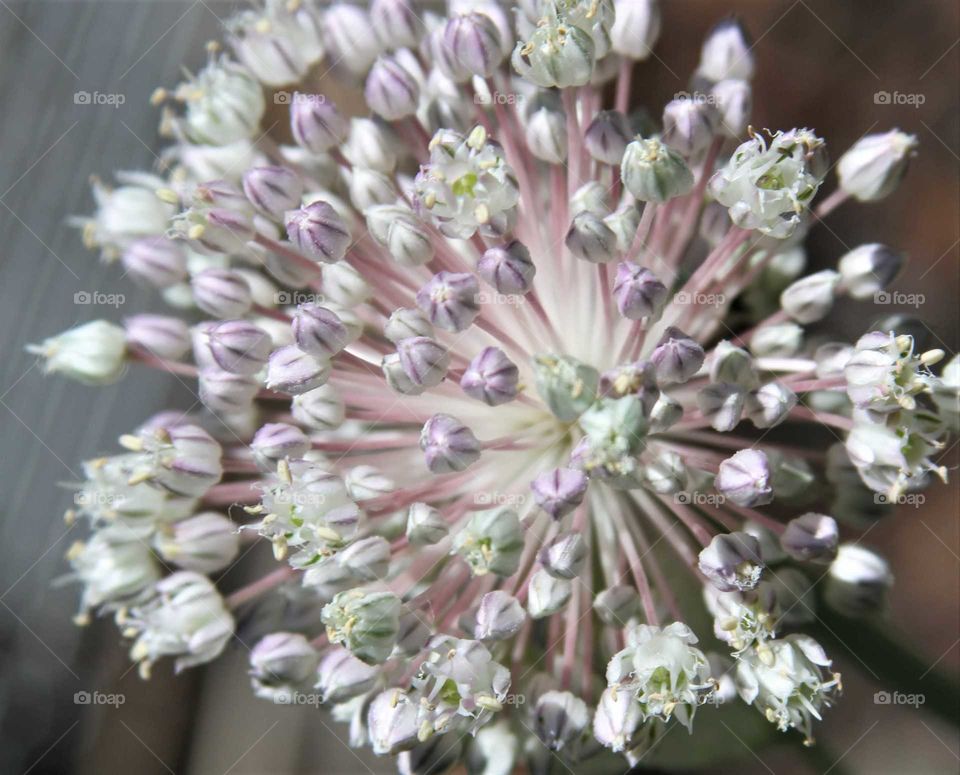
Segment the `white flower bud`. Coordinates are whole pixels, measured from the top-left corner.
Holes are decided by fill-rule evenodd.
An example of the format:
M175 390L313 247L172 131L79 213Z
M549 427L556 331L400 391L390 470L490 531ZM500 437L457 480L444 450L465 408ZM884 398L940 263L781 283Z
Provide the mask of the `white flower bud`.
M797 403L797 396L790 389L778 382L771 382L747 394L745 402L745 413L748 419L758 428L771 428L783 422Z
M600 111L584 132L584 144L593 159L606 164L615 165L620 165L627 146L631 138L630 126L625 116L617 111Z
M593 733L597 740L615 753L621 753L633 747L632 743L644 719L641 706L635 702L630 689L625 688L609 687L603 691L593 719Z
M319 689L324 703L340 703L366 693L374 687L378 674L378 669L354 657L346 648L334 647L321 659L317 672L317 681L315 688Z
M434 544L444 539L449 534L449 527L438 510L423 502L417 502L410 505L407 513L406 536L411 543L419 545Z
M385 578L388 572L391 554L390 542L379 536L372 536L358 540L336 554L335 561L354 576L367 581L372 581Z
M293 344L276 349L269 357L265 384L268 389L295 395L308 392L325 384L331 372L331 365L329 360L311 355L302 351Z
M645 60L651 55L653 47L660 35L661 23L661 14L659 0L614 0L615 12L615 20L610 32L613 49L616 53L636 60Z
M431 338L425 337L404 338L397 342L397 350L403 370L406 375L413 384L423 388L433 387L440 384L445 378L450 364L450 356L448 350Z
M376 755L394 755L417 746L420 727L419 714L420 706L413 698L397 689L391 688L377 695L370 704L367 714L367 723L371 748Z
M84 324L47 339L38 345L27 345L27 352L39 355L44 359L43 368L45 373L61 373L70 378L92 385L105 385L116 381L122 376L126 368L127 343L124 329L112 323L101 320Z
M749 125L750 116L752 111L752 88L748 81L735 78L729 78L716 83L712 88L710 92L719 115L719 130L728 137L737 139L743 135Z
M917 137L897 130L892 130L886 133L868 135L862 138L843 154L837 165L840 188L860 201L876 201L889 195L899 184L906 171L910 159L918 145Z
M738 385L725 383L710 384L697 393L696 399L701 412L710 423L711 427L718 432L729 432L739 423L743 410L746 395L746 391Z
M534 712L534 731L547 748L553 751L559 751L579 740L582 734L590 723L591 715L587 705L584 701L569 691L547 691L538 698Z
M541 569L535 572L529 582L528 591L527 608L532 618L537 619L543 618L558 612L566 606L572 594L572 584L568 579L555 577L545 570Z
M701 551L698 560L698 567L717 589L724 591L741 591L754 589L759 582L764 565L760 555L760 544L754 536L744 532L716 535L708 546Z
M560 164L566 160L568 146L565 115L559 111L550 109L546 106L541 106L528 117L525 128L525 133L527 145L530 151L537 159L552 164Z
M640 612L640 598L635 588L627 585L616 585L603 590L595 596L593 607L597 614L604 623L616 628L626 627L627 623Z
M324 51L321 39L321 22L318 11L309 4L267 3L261 13L255 10L241 12L225 22L231 34L230 43L237 56L263 83L274 87L297 81L305 76L309 68L323 57Z
M156 288L164 289L183 281L187 276L187 264L185 252L177 242L160 236L155 236L138 239L124 249L121 260L126 273L136 282Z
M620 174L625 187L636 199L646 202L651 201L661 203L678 196L684 195L692 189L694 182L693 174L679 153L655 137L650 139L636 139L628 144L622 158Z
M650 412L649 423L649 433L661 433L667 430L683 417L683 408L679 402L664 393L660 393Z
M749 448L737 452L731 457L721 462L715 481L715 487L718 492L738 505L750 508L769 503L773 500L773 490L771 484L771 472L766 455L760 450Z
M762 326L754 332L750 340L750 350L756 357L789 357L795 355L802 345L804 332L802 328L793 322L783 324Z
M609 262L615 258L617 251L617 241L615 233L610 229L602 219L592 212L584 211L575 215L565 238L565 245L576 258L596 264Z
M256 374L266 363L272 348L272 340L266 331L244 320L223 321L206 329L198 331L199 347L195 346L195 350L201 350L196 355L198 362L205 362L208 356L219 368L236 374L249 375Z
M749 81L753 75L754 63L751 44L745 30L738 20L732 18L721 21L710 32L703 45L697 74L710 81L715 82L730 78L735 78Z
M191 286L196 304L200 309L217 318L225 319L242 317L250 310L252 303L251 289L246 280L237 272L232 270L211 268L198 273L191 278Z
M389 205L397 199L399 195L392 179L384 173L368 169L355 167L344 173L347 178L350 200L357 210L366 215L369 209L376 206Z
M362 7L338 1L325 11L323 18L324 41L330 50L330 61L341 64L352 73L357 74L365 73L373 63L380 51L380 43L377 36L371 33L371 20L366 10Z
M744 350L733 345L728 340L722 340L716 344L710 366L710 381L718 383L728 383L751 389L759 387L759 380L751 356Z
M783 549L793 558L800 561L809 561L830 563L837 555L838 535L838 527L836 521L831 517L810 512L790 521L780 539Z
M663 111L663 141L685 157L690 157L705 149L711 143L719 123L719 116L714 106L706 100L683 97L669 101Z
M586 559L587 548L580 533L569 531L559 535L541 549L538 558L544 567L545 571L557 578L574 579L580 572Z
M435 331L424 313L417 309L411 308L399 308L392 313L384 327L384 336L395 344L404 339L416 337L423 337L432 338Z
M319 655L301 633L277 632L268 635L259 641L250 652L250 672L255 693L259 697L281 702L290 698L295 691L312 683L319 663Z
M216 367L209 367L200 370L198 377L198 394L203 405L212 411L231 414L242 412L251 406L260 388L256 379L250 376L228 372Z
M415 113L419 97L419 85L412 75L394 58L382 56L377 59L367 77L364 93L367 103L374 112L389 121L395 121Z
M299 427L284 423L267 423L258 429L250 443L250 448L256 461L261 468L270 471L275 470L278 462L283 459L298 459L303 457L310 448L310 441L306 435Z
M345 417L345 409L343 401L334 387L330 385L325 385L293 397L292 406L292 415L297 422L316 430L333 430L341 425Z
M838 263L840 278L839 289L846 291L853 299L869 299L885 288L896 278L905 262L905 256L881 244L875 243L858 246L845 254Z
M475 76L487 77L493 74L505 56L501 36L494 21L485 13L453 14L444 25L436 31L432 41L435 64L446 76L455 82L462 83Z
M211 511L207 511L166 527L158 534L155 541L157 550L164 559L184 569L205 573L212 573L227 567L234 560L240 547L240 538L233 522L221 514Z
M186 108L185 115L180 123L185 134L194 143L217 146L224 146L238 141L253 139L260 130L260 122L266 108L261 85L249 70L238 64L224 59L217 61L212 61L189 82L180 84L175 94L184 101Z
M381 359L381 369L388 387L395 392L404 395L419 395L425 391L423 387L414 383L406 373L403 367L398 353L389 353Z
M326 627L330 642L343 644L356 657L369 664L379 664L387 659L395 644L399 629L400 601L392 592L369 592L359 588L337 594L322 610L321 618Z
M397 154L395 146L395 138L389 128L375 120L364 118L351 118L347 143L342 148L344 155L353 166L367 168L387 174L392 174L397 164Z
M391 50L416 47L424 31L424 23L418 15L411 0L371 0L369 8L370 21L383 48Z
M290 113L291 133L297 144L313 154L322 154L343 143L348 136L349 128L346 121L332 102L327 101L323 95L307 94L296 92L291 97Z
M689 472L680 455L672 452L661 452L642 468L642 479L645 485L655 492L662 494L675 494L686 489L689 477Z
M885 605L887 592L894 582L894 577L886 560L879 555L857 544L841 544L836 558L830 565L825 598L831 607L848 615L860 616L882 610Z
M526 613L518 601L511 595L501 590L497 590L482 595L476 615L475 637L481 640L505 640L510 638L518 632L526 620Z
M74 543L66 553L76 579L84 585L79 617L85 619L89 610L98 608L105 603L121 602L132 598L156 582L160 577L160 568L151 555L150 545L143 541L138 532L125 526L104 527L92 534L88 541ZM99 493L87 491L84 495L96 495Z
M837 287L841 276L833 270L823 270L796 281L783 291L779 300L783 309L795 322L805 325L818 321L828 314L833 304Z

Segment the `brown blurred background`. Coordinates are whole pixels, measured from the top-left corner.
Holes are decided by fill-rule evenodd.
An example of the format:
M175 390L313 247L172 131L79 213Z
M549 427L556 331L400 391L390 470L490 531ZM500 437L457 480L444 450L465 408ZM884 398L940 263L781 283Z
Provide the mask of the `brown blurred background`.
M87 176L150 167L159 143L148 98L154 86L175 84L181 64L201 66L205 40L222 36L221 22L237 4L204 0L0 0L0 139L0 234L0 338L5 356L0 364L2 523L0 539L0 772L7 773L347 773L392 771L392 763L352 753L337 739L345 730L311 709L279 708L253 699L245 678L246 654L234 649L214 665L173 678L161 668L147 685L129 667L112 622L77 631L70 623L78 593L50 585L64 570L62 554L75 536L59 520L69 497L56 483L77 480L78 461L113 448L115 438L161 407L186 400L164 379L134 371L121 386L96 390L41 377L22 346L89 317L92 311L71 304L74 292L93 289L126 294L126 309L159 308L156 300L95 262L64 217L92 210ZM958 344L958 281L960 6L953 0L664 0L664 31L654 58L637 69L635 94L654 110L687 84L705 32L726 13L738 13L754 36L756 63L754 125L773 129L809 125L827 139L835 157L863 133L897 127L918 135L922 149L898 193L873 206L846 206L812 231L807 247L814 266L830 265L849 247L876 240L909 251L912 262L895 287L927 297L918 313L928 325L929 345L956 352ZM873 693L883 687L850 658L839 658L847 694L820 727L819 738L829 758L805 759L794 744L749 752L728 772L953 773L960 768L959 733L922 709L873 704ZM906 509L872 529L866 544L884 552L896 572L888 627L908 637L925 663L956 677L960 668L960 544L956 482L929 490L923 510ZM853 338L889 309L847 305L834 322ZM73 104L78 89L124 93L127 102L118 109ZM125 694L122 709L75 705L74 693L94 689ZM873 96L879 91L924 95L921 107L877 104ZM223 581L227 588L242 584L245 566ZM956 474L956 446L946 460Z

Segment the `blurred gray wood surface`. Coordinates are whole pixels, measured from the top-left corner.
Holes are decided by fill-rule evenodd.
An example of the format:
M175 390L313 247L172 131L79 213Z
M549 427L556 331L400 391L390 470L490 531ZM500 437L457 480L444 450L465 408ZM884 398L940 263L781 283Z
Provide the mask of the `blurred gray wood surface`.
M67 529L60 516L70 503L70 492L57 484L79 480L81 460L115 450L116 437L169 403L187 407L195 400L168 378L134 368L119 386L89 388L57 378L44 378L23 346L81 322L101 317L117 320L136 311L162 308L154 294L137 288L82 247L79 233L65 222L68 215L91 212L90 175L108 178L114 169L148 169L155 163L157 110L147 103L155 86L176 84L183 63L196 69L204 63L203 42L223 34L219 21L235 4L173 0L74 2L0 0L0 143L0 342L0 419L2 423L0 563L0 772L195 773L313 772L348 773L368 770L320 724L310 708L279 708L252 699L246 677L246 653L234 648L221 665L173 678L163 669L146 685L131 670L113 622L104 621L80 631L70 623L78 597L77 587L51 587L51 581L65 572L63 554L84 528ZM76 691L122 692L127 702L120 708L75 705ZM125 303L116 308L74 304L75 292L124 293ZM75 93L123 94L122 106L76 104Z

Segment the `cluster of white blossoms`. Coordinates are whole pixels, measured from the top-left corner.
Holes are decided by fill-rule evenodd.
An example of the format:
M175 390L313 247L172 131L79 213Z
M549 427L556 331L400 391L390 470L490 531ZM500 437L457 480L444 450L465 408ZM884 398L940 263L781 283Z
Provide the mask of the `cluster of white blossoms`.
M154 368L196 387L202 410L163 412L120 440L122 453L88 462L69 517L87 522L92 535L67 555L83 591L78 623L111 611L144 675L164 656L181 668L216 659L244 621L271 621L249 654L254 692L277 703L314 690L350 728L351 743L398 757L401 772L436 772L460 762L489 775L560 756L575 770L588 757L643 759L672 723L696 733L695 716L721 714L736 692L779 730L797 729L806 739L841 687L822 648L802 631L823 603L850 615L880 610L893 575L883 558L856 543L855 529L899 497L945 475L936 455L959 420L960 362L919 346L915 324L894 315L835 340L824 321L836 301L868 301L895 279L905 257L880 243L863 244L826 269L805 274L804 234L843 201L880 199L895 190L917 141L901 131L866 136L841 156L833 194L813 205L830 178L825 141L808 129L755 132L749 125L754 52L739 24L725 20L709 34L690 88L667 105L658 124L630 100L632 69L651 54L662 24L657 0L522 0L514 11L496 0L450 0L446 18L412 0L371 0L368 5L268 0L229 21L228 54L213 44L204 69L155 97L170 144L159 169L95 184L96 213L82 222L86 242L140 284L155 288L172 312L90 322L31 347L48 370L94 385L118 381L131 366ZM240 560L240 544L266 545L277 570L225 596L211 579ZM319 75L329 73L365 95L350 116L324 95ZM257 615L278 593L306 600L315 615ZM683 572L704 595L681 596ZM694 635L705 606L715 627Z

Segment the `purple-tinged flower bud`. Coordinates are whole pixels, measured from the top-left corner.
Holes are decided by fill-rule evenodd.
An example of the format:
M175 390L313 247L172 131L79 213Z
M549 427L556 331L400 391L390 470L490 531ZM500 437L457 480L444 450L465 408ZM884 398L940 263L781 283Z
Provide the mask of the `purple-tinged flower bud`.
M395 344L404 339L414 337L430 337L434 336L434 330L428 319L420 310L412 308L397 308L390 316L384 327L384 336Z
M530 257L529 250L516 239L504 245L492 247L486 250L477 265L477 271L482 279L501 293L510 294L526 294L531 288L536 269Z
M709 545L699 553L698 567L713 585L722 591L742 591L754 589L760 580L764 565L760 555L760 543L755 537L747 533L739 532L714 536Z
M599 112L587 129L584 136L584 144L593 159L599 162L611 165L619 165L632 135L626 117L618 111L608 110Z
M338 110L333 102L329 101L322 95L302 94L298 92L292 95L290 107L291 132L294 139L301 147L315 154L322 154L343 143L348 135L348 123Z
M593 720L593 732L596 739L603 745L615 753L622 753L632 748L643 718L642 706L635 701L631 690L623 687L608 687L602 693Z
M342 259L351 242L350 232L334 208L328 202L318 201L296 210L290 211L285 216L286 231L291 243L302 253L320 262L333 263Z
M226 568L236 557L239 547L239 536L236 525L224 515L214 512L204 512L170 525L164 525L156 537L157 550L164 560L171 562L183 569L207 574Z
M204 182L196 185L190 193L190 200L199 210L216 209L232 211L240 215L253 216L253 208L240 187L229 181L217 179Z
M721 462L714 484L716 490L726 498L743 507L752 507L769 503L773 500L773 491L771 481L771 471L767 457L762 451L747 448L738 452L731 457Z
M469 13L451 16L444 26L436 31L433 43L433 52L436 64L440 71L456 83L462 83L474 76L488 77L496 70L506 54L499 31L491 18L483 13Z
M381 56L376 61L367 77L364 92L367 103L374 112L389 121L395 121L415 113L417 108L420 88L412 75L392 57Z
M830 563L836 558L838 550L838 527L836 521L830 516L810 512L790 521L780 538L781 547L795 560L823 563Z
M663 111L663 140L674 149L686 157L691 157L708 146L714 137L719 121L719 116L714 106L706 100L685 97L669 101Z
M581 471L573 468L559 468L539 474L531 483L531 489L537 505L552 517L557 520L576 509L582 502L589 483L587 476Z
M419 444L424 453L427 466L432 473L439 474L462 471L478 460L480 456L481 444L471 430L457 419L447 414L435 414L423 425Z
M343 350L349 341L349 336L346 328L338 315L331 310L316 303L309 303L299 306L294 314L291 326L295 343L301 350L319 358L329 358Z
M355 577L368 581L372 581L385 578L388 573L391 553L390 543L381 536L371 536L356 541L335 555L335 560L341 567L346 569Z
M403 395L419 395L424 392L424 388L411 380L404 370L398 353L389 353L382 358L381 367L388 386L391 390Z
M540 619L554 614L563 609L569 601L572 594L572 585L569 580L553 576L544 569L540 569L533 574L528 586L527 608L532 619Z
M324 703L340 703L366 693L374 687L379 673L378 668L367 664L354 656L345 648L337 646L327 653L320 662L317 672L316 688L320 690Z
M223 319L238 318L246 314L252 306L252 298L250 285L238 272L227 269L210 268L197 273L191 280L191 286L195 302L200 309L215 317Z
M867 135L859 140L841 156L837 166L840 189L861 201L876 201L889 195L899 184L918 145L917 137L895 129L888 132Z
M519 371L516 365L497 347L486 347L470 363L460 381L460 386L466 394L491 406L496 406L513 400L518 393Z
M320 358L305 352L293 345L288 345L278 349L271 353L268 360L265 384L268 389L295 395L305 393L325 384L330 375L331 365L328 359Z
M526 613L516 598L501 589L483 594L476 612L476 621L474 636L481 640L507 640L518 632L526 620Z
M693 174L680 154L655 137L650 139L636 139L628 144L621 162L621 178L626 189L639 201L663 203L672 198L686 194L692 189L694 182Z
M127 344L141 349L154 356L168 360L178 360L191 348L190 332L186 324L179 318L164 315L142 314L124 319Z
M859 246L845 254L838 263L840 278L839 289L844 290L854 299L869 299L885 288L896 278L905 262L905 255L881 244L874 243Z
M618 54L636 60L644 60L649 57L660 33L661 23L660 0L614 0L615 12L615 19L610 32L613 50Z
M390 50L405 48L415 49L424 31L424 23L414 10L411 0L371 0L369 10L370 20L381 45Z
M730 138L737 139L741 137L748 127L752 108L752 88L746 80L731 78L722 80L713 86L711 93L719 118L719 132Z
M303 182L295 172L285 167L275 166L253 167L245 172L242 180L243 190L247 198L259 211L276 220L282 220L284 212L300 207L304 189Z
M222 369L232 373L248 375L256 374L266 363L273 346L271 338L264 330L245 320L222 321L205 331L206 344L213 361Z
M184 235L188 240L211 252L228 254L244 250L247 244L256 234L251 218L247 214L224 208L215 208L204 211L188 211L183 215Z
M781 423L786 418L797 403L797 396L790 389L778 382L771 382L748 394L745 403L745 413L748 419L758 428L771 428Z
M200 370L198 377L198 394L203 405L212 411L231 414L241 412L249 408L258 392L260 386L252 376L228 372L218 368L206 368Z
M568 745L574 744L579 741L585 729L589 726L591 715L587 705L584 701L569 691L556 691L552 690L544 693L538 698L534 712L534 732L543 744L551 751L559 751Z
M342 424L345 418L345 409L344 402L333 386L328 384L302 394L294 396L292 403L292 414L295 420L311 429L320 430L334 430Z
M575 257L596 264L609 262L614 259L617 251L617 240L616 235L602 219L592 212L584 211L575 215L565 238L565 245Z
M336 2L326 9L323 18L324 41L330 50L329 61L340 64L354 74L361 74L367 71L380 52L380 43L375 34L371 34L371 21L366 10L362 7L343 2Z
M126 274L130 275L136 282L160 289L167 288L184 280L187 275L187 265L186 256L181 246L175 241L159 236L138 239L124 249L121 260Z
M413 337L400 340L397 344L397 349L404 372L413 384L425 388L433 387L441 383L446 375L450 362L449 351L437 342L429 337Z
M640 607L640 598L635 588L628 585L615 585L597 593L592 606L603 622L613 627L620 628L626 627L629 621L639 613Z
M262 426L256 433L249 444L255 460L262 469L269 471L275 470L278 461L284 459L301 459L311 447L310 441L306 435L299 427L284 423L269 423Z
M784 290L780 297L781 306L790 318L800 324L805 325L818 321L829 313L836 295L836 288L840 280L840 274L832 270L824 270L799 279Z
M201 497L222 478L223 470L221 461L222 447L205 431L199 427L191 425L180 425L175 427L164 427L141 432L137 437L121 437L121 443L127 448L139 453L143 463L131 478L131 484L140 481L149 481L176 494L194 497Z
M832 608L852 616L861 616L880 611L885 607L887 591L893 586L894 579L889 565L883 557L857 544L844 544L839 547L836 559L831 563L826 586L825 599Z
M406 536L411 543L421 545L437 543L448 535L449 527L438 510L423 502L416 502L410 505L407 515Z
M716 82L730 78L748 80L753 76L754 60L751 51L753 47L745 30L736 18L729 18L720 22L711 30L703 44L697 75L711 82Z
M716 383L708 385L697 393L697 402L701 412L715 430L719 432L729 432L739 423L743 410L745 398L745 390L737 385L726 383Z
M686 382L698 372L705 359L704 350L697 342L675 327L669 327L653 352L650 358L656 370L658 384L681 383Z
M416 699L397 689L391 687L377 695L370 704L366 719L371 747L376 755L395 755L415 747L419 741L418 735L421 725L419 718L421 706Z
M463 331L471 325L479 313L479 306L476 298L480 290L476 277L469 273L456 273L441 271L433 276L429 282L419 290L416 296L417 306L427 314L432 324L447 331L456 332Z
M572 579L579 575L586 558L587 549L581 533L573 531L567 531L559 535L540 550L538 558L546 571L557 578Z
M618 265L613 291L620 314L629 319L636 320L659 315L668 297L668 288L658 280L652 272L634 263L621 261Z

